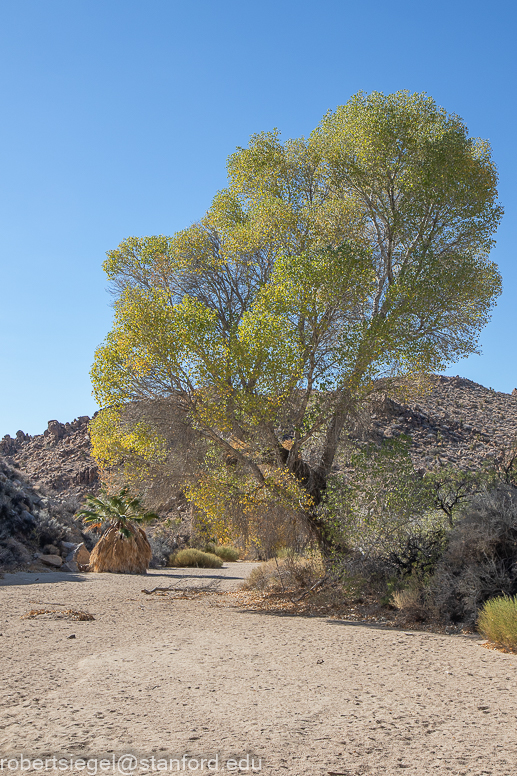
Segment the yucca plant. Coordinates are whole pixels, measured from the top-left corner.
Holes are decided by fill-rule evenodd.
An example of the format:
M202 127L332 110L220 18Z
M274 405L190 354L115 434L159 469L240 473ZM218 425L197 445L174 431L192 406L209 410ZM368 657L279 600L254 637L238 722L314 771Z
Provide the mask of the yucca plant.
M109 495L103 490L99 496L90 495L86 499L86 506L76 514L90 530L106 529L90 555L90 570L100 572L127 573L146 573L152 556L152 551L144 531L139 525L158 518L156 514L145 510L137 497L129 497L127 489L123 489L118 495Z

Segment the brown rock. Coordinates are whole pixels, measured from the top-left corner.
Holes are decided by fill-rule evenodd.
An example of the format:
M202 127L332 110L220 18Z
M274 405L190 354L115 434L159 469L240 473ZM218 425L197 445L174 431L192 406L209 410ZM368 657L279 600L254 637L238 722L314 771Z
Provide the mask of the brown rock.
M62 566L63 562L62 558L58 555L42 555L39 557L39 561L49 566L58 568Z
M85 565L89 564L90 560L90 554L85 545L81 542L73 553L73 559L76 563L81 565Z
M72 561L66 561L61 567L61 571L77 572L79 570L78 565L75 561L71 560Z
M48 555L59 555L60 553L59 548L54 545L51 544L47 545L43 548L43 554Z

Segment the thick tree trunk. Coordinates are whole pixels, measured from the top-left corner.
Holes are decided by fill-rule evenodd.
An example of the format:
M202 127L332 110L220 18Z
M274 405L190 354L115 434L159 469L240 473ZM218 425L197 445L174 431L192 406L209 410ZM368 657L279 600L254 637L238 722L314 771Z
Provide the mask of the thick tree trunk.
M338 404L330 421L325 438L323 449L318 468L319 475L326 480L331 471L337 451L343 429L347 420L350 416L352 408L352 398L348 392L342 396Z
M317 507L322 503L326 489L328 477L331 472L343 430L351 412L352 402L351 395L348 393L343 395L330 421L327 431L320 460L317 467L313 468L300 457L293 461L289 467L307 493L311 496L313 504L305 513L305 518L318 543L323 555L327 558L337 550L345 551L347 547L341 547L335 536L331 536L331 530L318 513ZM281 447L281 456L285 465L287 463L289 455L288 451Z

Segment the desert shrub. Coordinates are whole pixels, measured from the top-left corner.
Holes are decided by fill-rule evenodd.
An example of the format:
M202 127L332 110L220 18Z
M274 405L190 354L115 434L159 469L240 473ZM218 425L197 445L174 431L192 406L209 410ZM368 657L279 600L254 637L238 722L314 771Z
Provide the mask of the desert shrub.
M281 587L280 567L283 561L268 560L253 569L241 587L246 590L258 590L262 592L268 589L273 590Z
M252 571L243 585L243 589L275 592L283 590L290 591L309 588L320 578L324 576L325 570L320 554L314 553L307 557L292 554L288 557L266 561Z
M511 596L517 595L517 489L501 484L496 489L474 496L462 510L462 515L450 533L447 548L437 566L435 576L430 580L428 599L435 615L444 620L474 625L478 611L484 602L501 594Z
M37 537L39 545L42 548L49 544L59 544L59 542L69 540L71 531L67 526L62 524L59 520L49 515L45 515L40 518L34 531Z
M223 564L223 560L216 555L191 548L180 550L169 557L169 566L182 567L215 568L221 568Z
M186 537L182 535L178 534L179 521L170 519L166 519L148 532L148 538L153 554L150 566L153 568L158 568L162 566L167 566L171 555L178 551L185 543Z
M240 554L238 549L232 546L228 545L216 545L213 550L207 550L208 552L212 552L224 561L229 562L234 562L238 560Z
M506 596L501 596L486 601L481 610L478 620L478 629L485 638L493 642L513 650L517 649L517 596L512 597Z
M177 542L159 533L147 536L152 552L152 557L150 565L151 568L158 568L167 564L169 558L177 548Z
M413 620L420 621L426 619L427 613L424 601L424 597L423 590L417 586L411 586L403 589L394 591L391 596L391 603L408 617Z
M391 567L400 578L411 577L423 579L434 573L436 566L442 557L447 545L447 533L444 528L427 530L411 530L400 543L398 548L388 553L383 560Z

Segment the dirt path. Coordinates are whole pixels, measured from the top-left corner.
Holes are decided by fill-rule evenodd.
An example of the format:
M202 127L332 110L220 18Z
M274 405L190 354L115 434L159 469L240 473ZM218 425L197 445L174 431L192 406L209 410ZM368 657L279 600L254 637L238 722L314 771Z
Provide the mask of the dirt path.
M46 773L117 773L132 768L134 761L117 759L126 753L140 759L134 774L168 769L168 773L230 771L301 775L358 774L455 774L508 776L517 774L517 657L481 649L478 639L396 631L322 618L285 617L230 608L224 590L237 585L252 565L238 563L221 570L167 570L142 577L111 575L7 575L0 583L0 775L15 772L14 758L48 758ZM21 620L27 611L46 608L84 610L94 615L95 621L71 621L56 614ZM174 585L184 593L147 595L141 590ZM74 765L69 769L70 758L89 758L89 766ZM188 591L209 585L219 591L211 594ZM52 756L66 758L66 764L52 763ZM108 756L103 767L93 761Z

